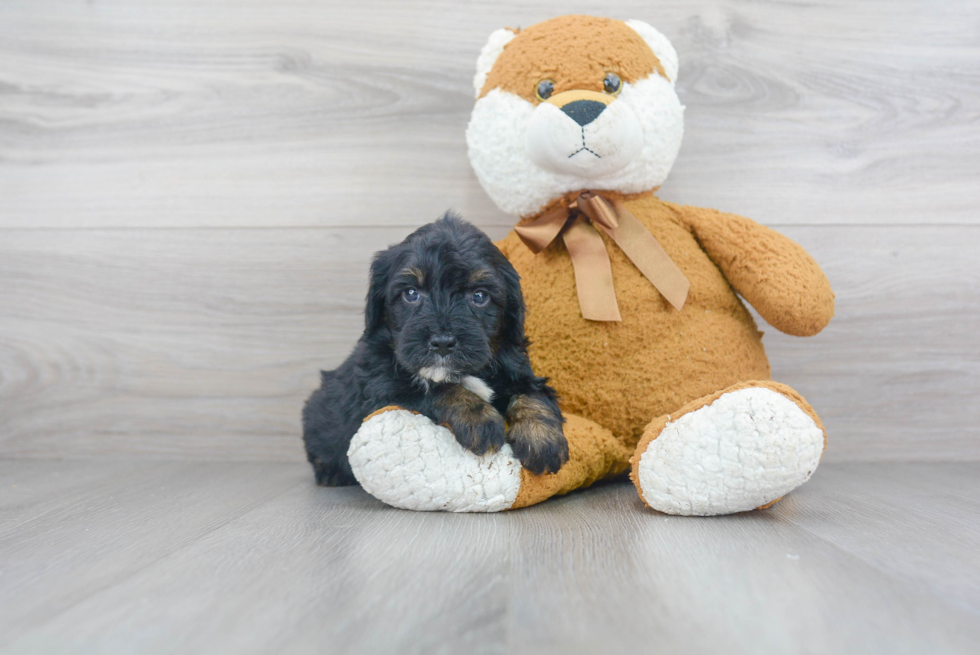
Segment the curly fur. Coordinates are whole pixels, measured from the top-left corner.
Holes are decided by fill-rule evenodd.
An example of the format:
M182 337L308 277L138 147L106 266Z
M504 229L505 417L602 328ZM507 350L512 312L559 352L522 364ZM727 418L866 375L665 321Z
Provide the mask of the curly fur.
M525 467L535 473L556 472L569 457L556 395L545 379L534 375L529 362L524 327L525 308L517 272L483 232L449 213L441 219L414 232L401 243L377 254L372 262L363 334L350 357L337 370L321 372L321 387L310 396L303 411L304 443L318 483L330 486L356 484L347 456L350 441L366 416L383 407L395 405L414 411L450 428L461 445L478 454L493 451L509 440ZM479 291L490 295L484 306L474 294ZM410 302L405 294L411 289L419 295ZM448 350L438 345L454 340L456 344Z

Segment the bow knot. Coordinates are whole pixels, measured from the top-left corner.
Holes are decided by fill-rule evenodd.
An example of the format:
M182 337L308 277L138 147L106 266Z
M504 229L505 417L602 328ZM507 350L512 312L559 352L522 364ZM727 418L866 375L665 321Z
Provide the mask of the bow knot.
M690 283L648 229L619 202L615 201L611 204L602 196L590 191L584 191L566 206L561 206L525 224L515 227L515 231L525 244L536 254L542 251L561 234L572 261L581 311L584 318L599 321L620 321L621 317L618 309L608 253L596 226L609 236L671 305L680 311L687 299Z

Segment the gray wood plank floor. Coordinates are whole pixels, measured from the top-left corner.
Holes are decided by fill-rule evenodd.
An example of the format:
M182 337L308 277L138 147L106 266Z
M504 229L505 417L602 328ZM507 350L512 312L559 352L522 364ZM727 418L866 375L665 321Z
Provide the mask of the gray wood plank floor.
M980 463L826 463L806 486L769 511L715 518L668 517L644 509L629 483L614 483L515 512L486 516L412 513L386 507L357 488L316 488L305 465L294 463L85 462L0 460L0 653L549 653L642 652L675 653L975 653L980 633Z

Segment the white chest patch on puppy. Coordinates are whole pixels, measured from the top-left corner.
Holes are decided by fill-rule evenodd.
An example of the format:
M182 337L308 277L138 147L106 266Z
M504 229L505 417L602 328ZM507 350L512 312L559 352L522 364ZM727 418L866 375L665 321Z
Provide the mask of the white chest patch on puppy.
M467 389L478 396L486 402L491 402L494 396L494 392L485 381L474 376L466 376L461 380L461 384Z

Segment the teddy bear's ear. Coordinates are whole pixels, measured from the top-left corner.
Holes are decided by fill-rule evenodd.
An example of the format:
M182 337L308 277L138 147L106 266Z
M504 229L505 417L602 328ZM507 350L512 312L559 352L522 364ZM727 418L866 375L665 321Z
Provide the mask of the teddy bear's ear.
M477 68L474 80L475 96L478 97L496 60L503 50L506 45L516 36L516 32L508 28L495 30L489 37L487 42L483 47L477 61Z
M677 52L670 42L663 34L647 23L639 20L627 20L626 24L641 36L658 58L671 83L675 85L679 66Z

